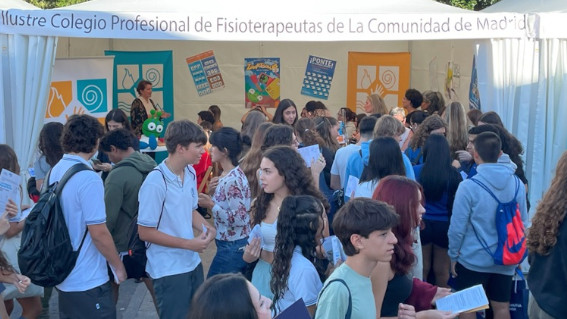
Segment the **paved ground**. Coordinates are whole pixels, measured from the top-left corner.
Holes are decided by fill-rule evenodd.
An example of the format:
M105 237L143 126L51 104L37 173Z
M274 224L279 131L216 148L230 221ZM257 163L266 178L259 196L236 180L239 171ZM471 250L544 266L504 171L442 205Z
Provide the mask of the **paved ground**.
M132 318L141 319L151 319L158 318L156 310L152 299L144 283L137 283L131 279L121 284L117 309L117 319L128 319ZM204 269L204 274L206 275L216 251L216 247L213 241L208 249L201 256ZM50 302L49 319L59 319L58 306L58 300L57 293L54 289ZM21 314L21 308L17 305L11 316L12 319L18 319Z

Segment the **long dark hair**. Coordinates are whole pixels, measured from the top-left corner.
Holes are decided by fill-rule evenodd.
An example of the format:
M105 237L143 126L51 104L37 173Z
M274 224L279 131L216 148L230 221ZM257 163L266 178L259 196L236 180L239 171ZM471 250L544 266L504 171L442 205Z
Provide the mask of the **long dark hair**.
M9 145L5 144L0 144L0 170L5 169L9 171L18 175L20 174L20 167L18 161L17 156L15 152ZM14 272L14 269L7 260L2 252L0 252L0 272L4 275L8 275ZM2 212L4 209L2 207Z
M316 126L316 130L324 143L324 145L320 145L326 147L330 149L334 153L339 149L339 145L336 139L331 136L331 130L333 126L338 124L337 120L331 117L317 117L313 119Z
M449 145L447 139L443 136L438 134L434 134L429 136L424 145L423 154L424 162L419 181L423 187L426 200L429 201L436 201L440 200L443 194L447 189L448 182L450 178L453 168L451 165L451 158Z
M287 108L292 107L296 110L296 117L294 121L291 125L295 125L298 119L297 107L296 106L294 102L290 99L283 99L278 105L273 117L272 122L276 124L285 124L290 125L284 120L283 113Z
M108 124L109 121L114 121L122 124L124 128L130 131L131 127L130 122L126 114L123 110L119 109L114 109L107 113L107 114L105 118L105 125L106 131L109 131Z
M319 135L315 128L315 124L313 120L309 118L301 118L296 122L295 127L295 131L297 136L301 139L303 146L309 146L317 144L318 145L325 145L322 139Z
M190 319L223 319L227 318L236 319L258 319L257 313L254 307L248 288L247 280L240 274L228 273L230 274L218 274L207 279L197 290L192 300L191 311L188 317Z
M240 167L246 176L248 180L251 191L252 197L253 199L257 196L259 189L257 173L261 160L262 156L262 152L261 148L265 137L265 133L269 127L274 125L270 122L264 122L257 128L253 136L251 146L245 157L241 160ZM259 113L257 112L251 112L254 113Z
M321 201L326 211L330 210L328 202L321 192L316 187L309 170L306 166L305 162L296 150L288 146L275 146L266 151L263 156L273 162L278 174L284 177L284 181L285 185L288 189L290 195L310 195L315 197ZM270 193L265 193L261 188L258 195L251 209L251 220L253 225L258 224L266 217L270 201L274 198L274 194Z
M47 163L52 167L56 165L58 161L62 158L64 153L61 144L60 140L64 125L58 122L51 122L45 124L41 130L39 138L39 149L42 155L44 155Z
M282 298L285 293L288 289L288 282L291 266L291 261L295 247L299 245L302 254L305 258L313 262L316 257L316 252L317 242L316 237L323 219L324 210L321 202L313 196L300 195L298 196L288 196L283 200L278 218L277 229L277 234L275 240L274 259L272 265L270 286L274 295L272 307L277 312L281 310L276 308L277 301Z
M226 152L227 156L231 161L232 165L237 166L238 164L238 157L241 151L242 147L242 143L239 132L235 129L230 127L222 127L211 134L210 138L209 138L211 145L217 147L222 153Z
M399 143L391 137L378 137L371 142L369 149L370 154L368 166L364 167L363 171L361 175L360 182L364 182L377 180L389 175L405 175L405 169Z

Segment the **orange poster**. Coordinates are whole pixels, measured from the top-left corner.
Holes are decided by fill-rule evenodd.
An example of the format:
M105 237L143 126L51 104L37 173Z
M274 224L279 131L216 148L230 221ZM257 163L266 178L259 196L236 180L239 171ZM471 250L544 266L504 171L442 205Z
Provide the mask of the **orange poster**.
M349 52L348 61L347 100L347 106L352 110L358 113L363 113L366 100L369 94L379 94L384 100L387 106L391 109L397 106L402 106L402 99L406 90L409 88L410 76L410 68L411 58L410 53L405 52L399 53L378 53L356 52Z

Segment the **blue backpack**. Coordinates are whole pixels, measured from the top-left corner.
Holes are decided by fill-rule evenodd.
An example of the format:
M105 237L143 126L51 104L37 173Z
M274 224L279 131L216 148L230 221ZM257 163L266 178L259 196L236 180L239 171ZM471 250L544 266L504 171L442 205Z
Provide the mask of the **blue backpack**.
M496 250L493 252L489 249L485 240L479 237L474 227L473 230L478 240L486 251L492 256L495 264L500 265L517 265L521 263L527 255L525 229L521 216L519 205L516 200L519 189L519 179L515 176L516 188L514 196L511 202L502 203L487 186L475 178L469 179L481 187L486 191L495 199L498 204L495 217L495 224L498 236L498 242Z

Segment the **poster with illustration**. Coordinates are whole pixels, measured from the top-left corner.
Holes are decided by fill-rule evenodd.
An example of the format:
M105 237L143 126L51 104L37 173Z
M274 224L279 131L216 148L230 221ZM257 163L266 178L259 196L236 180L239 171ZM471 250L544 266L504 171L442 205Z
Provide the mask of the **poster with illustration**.
M113 57L99 57L95 58L84 58L56 59L53 71L45 117L45 122L56 122L65 123L70 115L77 114L87 114L96 117L102 124L107 113L112 109L113 101L112 91L113 83L113 79L112 74L114 61Z
M378 53L356 52L348 52L347 98L347 106L352 110L358 113L365 113L364 106L369 95L374 94L380 95L384 100L387 107L391 109L397 106L401 107L405 92L409 87L411 54L406 52L398 53Z
M266 107L277 107L280 99L280 58L245 58L244 64L245 78L245 108L252 108L261 106Z
M199 96L210 94L220 89L224 88L224 81L214 54L212 50L194 56L186 58L189 70L192 76Z
M336 61L324 58L309 55L308 61L303 82L301 93L303 95L314 97L320 99L327 100L328 98L335 69Z
M114 56L114 85L113 94L116 107L122 110L128 115L130 115L131 106L133 101L138 97L137 86L142 79L151 82L152 88L151 99L157 108L171 114L172 115L164 120L166 126L174 117L173 80L172 51L105 51L105 55L110 56Z

